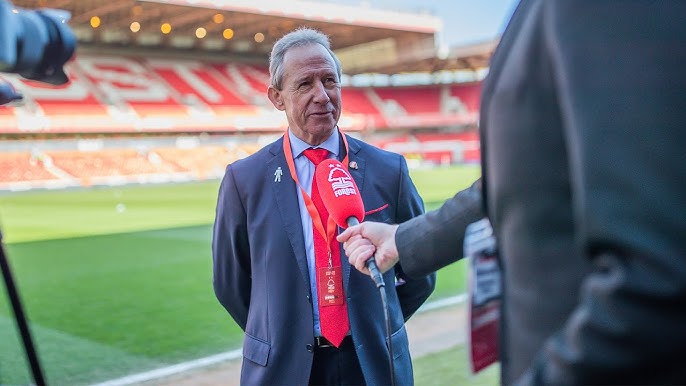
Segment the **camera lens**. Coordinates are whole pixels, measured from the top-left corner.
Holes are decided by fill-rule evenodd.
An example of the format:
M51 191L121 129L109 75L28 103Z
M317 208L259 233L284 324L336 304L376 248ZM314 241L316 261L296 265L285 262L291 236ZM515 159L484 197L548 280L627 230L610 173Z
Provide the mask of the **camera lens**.
M3 46L0 56L0 71L17 73L26 78L57 85L66 83L68 79L63 69L64 64L73 56L76 45L75 36L67 24L68 16L63 11L44 9L34 11L18 8L11 8L8 3L0 0L0 40Z

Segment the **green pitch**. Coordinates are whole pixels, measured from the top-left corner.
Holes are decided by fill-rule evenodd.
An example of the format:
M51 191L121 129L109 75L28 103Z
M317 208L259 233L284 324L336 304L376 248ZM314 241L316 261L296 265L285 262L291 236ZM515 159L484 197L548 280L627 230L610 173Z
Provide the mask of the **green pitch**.
M71 385L90 384L231 350L241 346L242 333L214 297L211 281L211 230L219 183L215 181L206 183L106 188L67 191L14 193L0 196L0 221L5 245L31 326L48 383L52 385ZM0 302L0 384L27 384L31 379L3 284ZM444 200L472 182L480 174L477 167L413 170L412 175L428 210L439 206ZM434 298L453 295L464 290L464 264L458 263L441 270Z

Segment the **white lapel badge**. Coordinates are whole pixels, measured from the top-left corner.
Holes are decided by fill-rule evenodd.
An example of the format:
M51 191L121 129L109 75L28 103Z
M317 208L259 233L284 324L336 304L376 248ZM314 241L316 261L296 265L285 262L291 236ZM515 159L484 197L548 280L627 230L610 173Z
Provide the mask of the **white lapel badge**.
M349 166L352 170L353 169L357 170L358 169L358 165L356 161L351 161L349 162Z
M281 182L281 177L283 173L281 168L279 165L275 171L274 175L275 177L274 182Z

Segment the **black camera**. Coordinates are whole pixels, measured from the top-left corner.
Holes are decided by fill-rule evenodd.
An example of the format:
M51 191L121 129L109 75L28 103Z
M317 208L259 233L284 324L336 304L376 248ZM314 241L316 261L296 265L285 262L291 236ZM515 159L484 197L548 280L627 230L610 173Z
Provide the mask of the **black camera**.
M0 0L0 72L16 73L26 78L55 85L65 84L68 80L63 68L64 64L73 56L76 45L76 39L74 34L67 23L71 16L68 12L62 10L50 9L29 10L17 7L7 0ZM16 99L21 98L11 87L0 85L0 105Z

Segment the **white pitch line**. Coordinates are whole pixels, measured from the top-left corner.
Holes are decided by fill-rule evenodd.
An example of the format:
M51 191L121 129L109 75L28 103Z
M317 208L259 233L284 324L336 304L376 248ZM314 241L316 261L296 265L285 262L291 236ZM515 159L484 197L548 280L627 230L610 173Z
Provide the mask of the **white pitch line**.
M242 355L242 348L214 355L146 372L131 375L97 384L90 386L126 386L138 383L150 381L213 365L219 363L240 358ZM459 304L465 301L467 297L466 293L455 296L434 301L424 304L416 312L420 313Z
M173 375L227 361L242 357L242 348L234 350L182 363L146 372L135 374L97 384L91 386L121 386L130 385L141 382L145 382L166 377Z
M464 293L458 295L438 300L423 304L417 311L417 313L420 313L459 304L467 300L468 295Z

